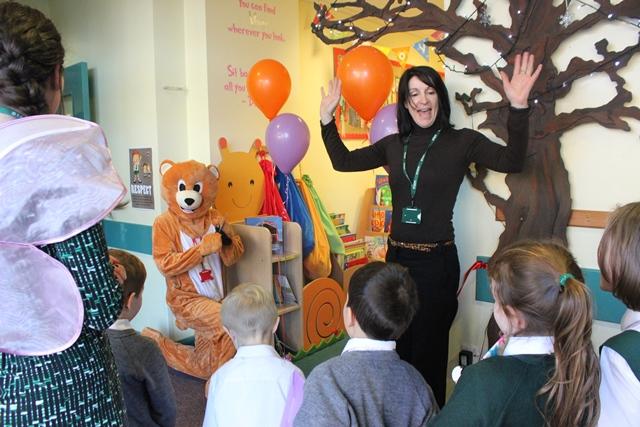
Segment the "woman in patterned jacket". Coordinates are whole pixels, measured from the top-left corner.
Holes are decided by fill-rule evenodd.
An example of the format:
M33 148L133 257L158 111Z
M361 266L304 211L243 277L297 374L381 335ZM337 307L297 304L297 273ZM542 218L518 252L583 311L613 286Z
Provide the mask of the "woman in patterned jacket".
M0 203L8 213L0 221L0 327L0 425L82 425L123 426L124 405L116 368L104 331L119 317L122 295L109 260L105 238L100 221L124 195L125 188L113 169L102 131L96 124L62 116L43 115L57 112L61 100L64 52L60 35L52 22L39 11L14 2L0 2L0 141L1 181ZM48 144L40 138L10 140L10 135L23 135L37 127L42 135L60 135ZM58 291L51 291L60 277L71 297L60 299ZM60 322L46 321L51 314L57 310L62 313ZM102 194L107 194L97 212L95 196ZM75 205L62 201L84 193ZM31 163L19 166L20 158L28 154ZM74 330L61 341L55 341L68 329ZM70 176L79 183L72 187L66 186ZM62 312L77 307L77 315ZM95 173L87 178L87 171Z

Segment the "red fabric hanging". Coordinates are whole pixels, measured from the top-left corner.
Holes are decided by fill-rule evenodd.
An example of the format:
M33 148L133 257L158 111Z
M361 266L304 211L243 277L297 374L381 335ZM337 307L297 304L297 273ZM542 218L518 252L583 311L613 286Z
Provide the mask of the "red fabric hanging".
M276 215L281 217L285 221L290 221L290 218L287 212L280 194L274 180L275 168L272 162L267 157L265 152L261 151L259 154L260 159L259 164L263 171L265 178L265 199L260 214L263 215Z

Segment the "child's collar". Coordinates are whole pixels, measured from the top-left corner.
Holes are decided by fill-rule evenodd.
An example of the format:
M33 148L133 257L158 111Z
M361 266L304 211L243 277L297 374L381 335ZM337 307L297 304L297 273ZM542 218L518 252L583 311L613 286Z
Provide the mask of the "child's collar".
M391 351L395 350L396 346L396 341L388 341L378 340L367 338L350 338L343 350L343 353L347 352L356 351Z
M117 319L109 328L109 329L114 330L121 330L134 329L131 324L129 319Z
M624 330L631 329L635 330L640 331L640 312L631 310L632 309L627 309L621 321L621 329Z
M549 336L516 336L514 337L509 337L506 344L503 354L505 356L527 354L540 354L542 355L554 353L553 344L553 337Z

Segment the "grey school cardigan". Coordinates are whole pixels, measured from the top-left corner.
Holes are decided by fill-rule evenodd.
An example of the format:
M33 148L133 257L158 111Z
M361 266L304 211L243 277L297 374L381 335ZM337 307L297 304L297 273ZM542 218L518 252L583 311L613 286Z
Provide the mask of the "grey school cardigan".
M153 426L172 427L176 425L176 404L174 392L165 360L155 342L148 338L140 335L133 329L118 330L108 329L107 334L116 363L124 395L127 414L127 427L149 427Z
M437 410L437 405L430 388L415 368L400 359L396 351L350 351L316 366L305 383L303 403L295 419L294 426L305 427L328 426L365 426L369 427L382 426L423 426Z

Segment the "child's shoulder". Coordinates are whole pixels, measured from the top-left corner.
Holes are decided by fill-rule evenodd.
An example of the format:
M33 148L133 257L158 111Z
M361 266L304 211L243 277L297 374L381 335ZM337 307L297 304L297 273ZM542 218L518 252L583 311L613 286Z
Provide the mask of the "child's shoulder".
M280 364L283 370L291 373L296 372L304 377L304 375L301 369L289 360L284 358L280 358Z
M629 329L622 332L618 334L613 336L604 342L603 347L608 347L614 349L623 349L630 348L635 349L640 352L640 332L635 330Z
M491 357L469 366L464 369L461 377L466 383L475 382L484 384L491 383L493 388L502 386L510 388L517 382L536 373L543 375L554 366L554 359L552 355L515 355L513 356L501 356Z
M149 337L143 336L136 332L136 333L131 335L128 339L128 346L130 351L134 352L139 355L141 360L145 360L156 359L159 357L165 360L160 349L155 341Z

